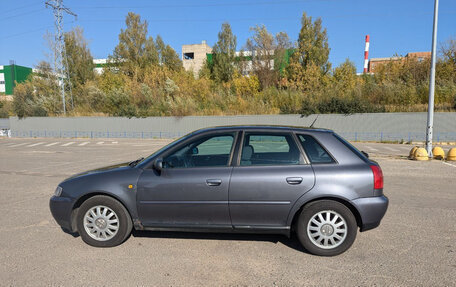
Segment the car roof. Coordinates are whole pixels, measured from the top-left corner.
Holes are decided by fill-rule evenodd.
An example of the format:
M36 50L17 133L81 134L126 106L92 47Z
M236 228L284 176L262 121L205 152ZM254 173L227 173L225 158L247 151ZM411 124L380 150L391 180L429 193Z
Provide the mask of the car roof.
M213 131L234 130L254 130L252 131L258 130L279 131L283 131L304 132L302 131L311 132L316 132L333 133L333 131L328 129L308 127L296 126L292 126L270 125L231 125L227 126L219 126L209 127L197 130L193 133L204 133Z

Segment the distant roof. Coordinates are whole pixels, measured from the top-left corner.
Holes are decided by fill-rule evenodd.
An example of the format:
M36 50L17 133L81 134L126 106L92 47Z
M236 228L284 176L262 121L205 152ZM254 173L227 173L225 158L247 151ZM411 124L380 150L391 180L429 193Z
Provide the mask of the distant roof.
M371 58L370 61L390 61L399 60L403 58L404 57L385 57L383 58Z

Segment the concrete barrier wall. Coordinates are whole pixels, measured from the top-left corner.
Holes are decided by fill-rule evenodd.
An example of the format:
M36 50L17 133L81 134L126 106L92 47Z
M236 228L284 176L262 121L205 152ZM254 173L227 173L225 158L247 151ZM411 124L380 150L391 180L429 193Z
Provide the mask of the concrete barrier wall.
M0 129L8 129L10 128L9 123L9 119L1 118L0 119Z
M86 117L68 118L46 117L31 117L23 119L11 117L9 123L13 137L77 137L100 138L162 138L177 137L197 129L213 126L228 125L247 125L256 124L277 125L310 126L318 115L311 115L303 118L299 115L248 115L244 116L205 116L171 117L126 118L116 117ZM426 123L427 117L426 113L373 113L369 114L361 114L345 115L331 114L319 115L314 127L331 129L351 140L394 141L398 140L411 141L421 141L425 139ZM434 140L443 141L456 141L456 113L435 113L434 124Z

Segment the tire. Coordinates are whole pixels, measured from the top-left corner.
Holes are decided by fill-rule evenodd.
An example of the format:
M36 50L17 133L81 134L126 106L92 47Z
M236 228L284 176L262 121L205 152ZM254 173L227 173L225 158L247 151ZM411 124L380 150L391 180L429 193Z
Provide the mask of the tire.
M334 256L342 253L349 249L355 240L357 232L357 223L355 217L349 208L343 204L336 201L326 200L322 200L313 202L305 206L298 217L296 232L300 242L307 251L315 255L322 256ZM329 213L329 221L326 219Z
M119 201L107 196L98 195L90 198L83 202L79 209L77 216L77 225L78 231L83 241L88 244L95 247L113 247L123 243L130 234L132 229L132 221L128 211L126 209Z

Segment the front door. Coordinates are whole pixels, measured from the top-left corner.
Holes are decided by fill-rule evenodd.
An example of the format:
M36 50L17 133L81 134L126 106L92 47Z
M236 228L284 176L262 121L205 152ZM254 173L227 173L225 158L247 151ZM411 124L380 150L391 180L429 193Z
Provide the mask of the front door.
M235 133L224 133L200 137L183 146L177 147L163 158L163 168L161 172L151 169L146 169L142 174L138 182L138 189L137 200L139 217L144 226L167 227L231 227L228 203L228 190L232 169L230 165Z

